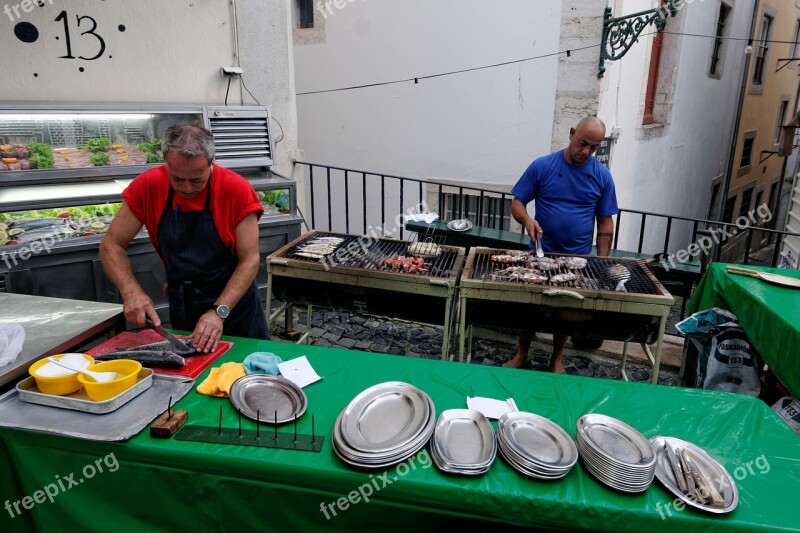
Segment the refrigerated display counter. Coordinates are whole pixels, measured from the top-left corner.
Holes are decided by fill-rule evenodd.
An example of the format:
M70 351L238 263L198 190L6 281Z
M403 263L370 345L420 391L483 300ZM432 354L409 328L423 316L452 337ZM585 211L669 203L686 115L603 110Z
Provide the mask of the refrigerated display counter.
M99 243L122 202L121 193L136 175L163 162L159 140L169 126L180 123L204 125L214 133L217 164L240 173L253 185L266 211L259 222L260 250L264 257L299 236L302 218L297 215L296 182L272 171L273 157L269 109L262 106L213 107L201 106L20 104L0 106L0 292L15 293L113 303L121 303L121 296L103 273L98 251ZM167 299L163 296L164 268L143 229L128 248L133 272L164 320L168 320ZM266 291L265 260L257 278L264 298Z

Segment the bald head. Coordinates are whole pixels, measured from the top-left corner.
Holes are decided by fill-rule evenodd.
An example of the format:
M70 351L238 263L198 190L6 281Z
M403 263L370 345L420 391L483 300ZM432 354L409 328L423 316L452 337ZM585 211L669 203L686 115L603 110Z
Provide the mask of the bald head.
M581 165L587 162L589 158L596 150L605 136L605 125L602 120L595 116L590 116L582 118L575 127L570 129L570 144L564 152L564 157L567 162L576 165Z

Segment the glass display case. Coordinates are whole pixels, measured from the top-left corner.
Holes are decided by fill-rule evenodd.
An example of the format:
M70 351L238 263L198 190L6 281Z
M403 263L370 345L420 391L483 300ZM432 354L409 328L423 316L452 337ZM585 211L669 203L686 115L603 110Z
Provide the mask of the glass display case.
M301 218L297 216L296 183L271 171L273 149L269 131L269 109L262 106L216 107L212 106L104 105L22 104L0 106L0 291L119 303L119 294L103 273L98 254L99 242L121 204L121 192L140 173L162 162L161 139L168 126L188 122L209 128L214 135L217 164L236 171L250 181L266 210L259 223L261 252L265 256L300 235ZM158 306L166 307L161 288L164 280L163 267L143 229L128 249L135 276ZM265 286L266 272L259 275Z

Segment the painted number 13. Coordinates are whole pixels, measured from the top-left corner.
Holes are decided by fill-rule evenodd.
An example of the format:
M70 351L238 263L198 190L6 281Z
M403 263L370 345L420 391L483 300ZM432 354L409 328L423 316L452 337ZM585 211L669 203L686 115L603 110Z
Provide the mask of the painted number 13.
M80 29L82 21L87 20L91 22L91 28L81 33L80 35L90 35L98 40L99 49L95 56L89 57L80 56L77 58L85 60L93 60L97 59L104 53L106 45L102 37L94 32L97 28L97 22L91 16L80 16L76 15L77 28ZM63 20L67 52L66 56L60 56L60 58L75 59L75 56L72 55L70 34L67 13L65 9L53 20L58 21Z

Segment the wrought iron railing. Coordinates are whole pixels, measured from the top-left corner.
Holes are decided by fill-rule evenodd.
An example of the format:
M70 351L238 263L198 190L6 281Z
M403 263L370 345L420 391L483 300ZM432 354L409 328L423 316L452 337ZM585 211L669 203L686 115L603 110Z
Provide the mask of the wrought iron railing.
M308 168L308 192L310 203L310 229L366 234L379 232L383 236L404 238L403 224L388 225L387 212L397 206L397 213L406 214L419 211L420 206L436 210L444 205L444 194L457 194L456 211L464 218L465 194L471 194L479 197L475 223L483 217L486 197L493 196L504 200L514 198L509 192L393 175L384 173L350 169L315 163L295 161L295 165ZM636 252L642 254L647 240L648 249L646 253L653 253L653 246L662 254L669 255L670 249L691 251L691 245L709 239L713 244L706 253L689 255L700 257L700 272L711 261L718 261L723 251L723 244L730 243L732 239L741 240L744 232L744 247L743 264L750 264L754 244L760 246L762 240L774 240L774 250L767 264L780 267L780 245L787 236L800 237L800 234L753 225L742 226L737 224L621 208L616 220L614 248L619 250L621 229L625 220L628 234L627 243L635 242ZM671 242L676 222L692 226L689 242ZM647 222L654 222L665 226L663 232L663 246L651 235L662 232ZM435 194L437 205L428 206L425 198ZM492 215L506 217L504 202L500 201L501 212ZM630 218L640 216L639 228ZM646 240L646 233L649 226L651 232ZM359 221L351 220L357 216Z

